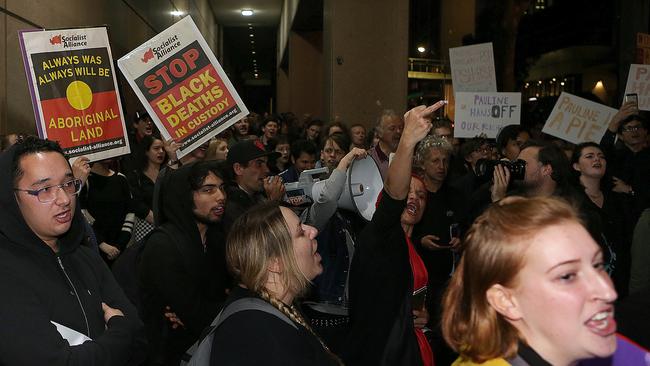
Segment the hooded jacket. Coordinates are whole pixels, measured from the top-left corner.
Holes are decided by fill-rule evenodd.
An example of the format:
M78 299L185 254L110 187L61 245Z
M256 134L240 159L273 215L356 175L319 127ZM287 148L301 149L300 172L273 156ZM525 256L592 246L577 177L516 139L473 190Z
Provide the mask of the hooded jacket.
M225 262L225 249L223 237L219 225L214 225L208 228L204 249L193 212L193 199L189 178L192 164L176 170L170 170L162 177L159 200L159 221L161 227L155 230L146 242L139 268L139 283L143 309L143 316L150 345L150 360L155 364L177 364L181 356L199 337L204 328L208 326L217 313L226 297L225 290L229 283ZM172 330L171 324L163 316L167 305L185 325Z
M137 336L142 327L135 308L130 304L105 264L98 254L88 247L80 246L84 237L83 220L78 203L69 230L58 239L59 250L57 254L31 230L22 216L14 194L11 170L16 148L14 147L0 155L0 222L0 291L3 295L0 304L0 364L7 365L126 365L144 344ZM83 334L93 340L73 347L63 338L52 321ZM123 312L125 316L114 316L105 324L102 302Z

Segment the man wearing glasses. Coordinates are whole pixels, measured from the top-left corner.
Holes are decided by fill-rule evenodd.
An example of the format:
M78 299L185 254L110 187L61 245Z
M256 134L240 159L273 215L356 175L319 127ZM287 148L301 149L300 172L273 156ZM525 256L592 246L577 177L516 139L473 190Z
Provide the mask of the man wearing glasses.
M95 364L126 365L135 355L142 325L135 309L129 302L96 252L82 245L84 238L83 216L76 206L77 195L82 183L74 177L70 166L57 143L29 136L25 141L14 146L0 156L0 171L6 172L0 178L0 293L5 294L0 304L0 364L67 365L88 365Z
M613 176L613 191L628 194L633 204L632 225L636 224L632 240L631 257L630 294L646 289L650 289L650 268L647 264L650 259L650 247L648 243L650 239L650 147L648 143L648 121L639 113L638 106L633 102L628 102L623 104L618 113L613 117L601 142L602 147L608 157L608 170ZM617 135L623 146L619 148L615 148L614 140Z

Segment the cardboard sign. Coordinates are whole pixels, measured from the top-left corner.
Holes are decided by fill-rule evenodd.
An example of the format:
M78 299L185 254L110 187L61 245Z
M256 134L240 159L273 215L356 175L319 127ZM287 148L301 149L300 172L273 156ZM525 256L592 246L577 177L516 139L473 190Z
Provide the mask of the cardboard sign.
M638 105L639 109L649 111L650 109L650 65L632 64L631 63L625 90L625 94L629 94L634 93L638 94Z
M118 60L118 66L145 107L165 139L172 139L181 145L176 156L182 157L247 115L248 111L190 16L187 16Z
M58 141L66 154L70 157L85 155L91 160L99 160L130 153L121 105L106 28L97 28L68 29L48 31L19 31L19 38L38 131L40 137Z
M480 135L490 138L495 138L500 130L505 126L513 124L520 124L521 108L521 93L470 93L462 92L455 94L455 112L454 137L463 138L472 138Z
M449 49L450 60L453 88L455 92L497 92L497 86L492 43L484 43L475 45L453 48Z
M611 119L618 110L565 92L562 92L543 128L542 132L562 139L575 144L591 141L599 143L602 138L606 130Z

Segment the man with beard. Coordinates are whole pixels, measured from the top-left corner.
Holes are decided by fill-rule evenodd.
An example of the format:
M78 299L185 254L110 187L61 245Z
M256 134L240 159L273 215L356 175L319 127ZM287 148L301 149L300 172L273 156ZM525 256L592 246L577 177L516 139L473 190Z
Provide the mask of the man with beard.
M379 139L377 145L369 151L369 155L374 159L378 166L382 177L385 180L388 167L389 158L390 154L395 152L400 140L404 124L403 120L392 110L384 110L378 120L376 128L376 133Z
M586 228L598 244L602 247L605 260L605 268L615 268L616 256L602 233L603 224L597 211L595 211L584 191L579 191L571 182L569 164L565 154L559 147L553 144L529 139L522 147L517 159L525 161L525 170L524 179L520 181L515 181L515 189L507 192L510 179L510 171L501 165L497 165L494 170L491 192L492 203L497 201L508 195L519 195L528 197L549 196L554 196L564 199L576 208Z
M225 210L226 198L222 173L218 170L215 162L200 162L167 172L161 183L160 225L147 240L139 268L139 283L143 306L142 310L149 342L149 362L154 365L178 365L185 350L199 338L201 332L217 314L220 304L226 297L225 291L229 283L225 265L224 248L225 242L220 223Z

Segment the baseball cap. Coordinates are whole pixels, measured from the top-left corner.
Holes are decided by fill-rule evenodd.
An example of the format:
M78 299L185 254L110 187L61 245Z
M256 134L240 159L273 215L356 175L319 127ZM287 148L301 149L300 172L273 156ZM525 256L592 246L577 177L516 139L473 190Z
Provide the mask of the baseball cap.
M134 122L137 123L141 120L147 117L149 117L149 115L147 111L136 111L134 117Z
M267 156L272 158L276 158L282 155L278 152L272 151L267 151L262 142L258 139L253 140L247 140L239 141L229 148L227 156L227 160L229 164L240 163L245 163L260 157Z

